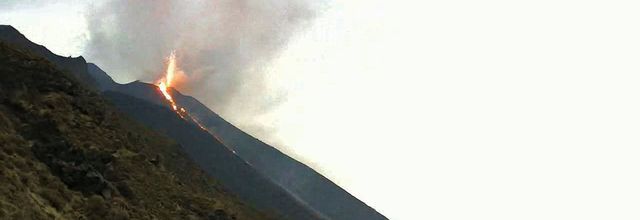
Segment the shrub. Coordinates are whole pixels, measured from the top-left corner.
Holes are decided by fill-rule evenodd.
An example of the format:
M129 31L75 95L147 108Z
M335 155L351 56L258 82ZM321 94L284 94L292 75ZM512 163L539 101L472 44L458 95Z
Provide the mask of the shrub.
M65 207L66 203L61 194L56 190L49 188L45 188L41 190L39 194L50 203L51 206L59 210L61 210Z
M101 197L97 195L92 195L88 200L87 202L88 214L91 218L92 219L104 219L108 213L109 211L107 205L102 197Z
M118 207L114 207L110 210L108 218L107 216L107 219L118 220L127 220L130 218L128 213L124 208Z

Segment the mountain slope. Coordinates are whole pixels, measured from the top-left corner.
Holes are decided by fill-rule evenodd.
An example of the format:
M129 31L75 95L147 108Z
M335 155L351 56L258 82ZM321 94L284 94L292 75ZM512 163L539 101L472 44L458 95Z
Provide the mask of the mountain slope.
M174 89L169 89L177 104L186 109L212 133L216 135L222 143L236 152L241 158L249 163L262 174L272 180L315 211L330 219L343 220L381 220L388 219L338 186L334 183L312 169L263 142L246 133L225 120L196 99L182 94ZM155 86L137 81L121 85L104 76L106 73L98 68L93 74L101 85L105 85L101 89L115 91L135 97L155 104L168 106L163 98L159 96ZM135 112L127 112L135 114Z
M146 118L136 118L138 112L129 112L133 118L143 123L153 121L161 123L145 124L157 131L169 134L172 139L177 140L181 148L205 170L207 174L217 179L224 188L239 196L253 205L276 215L292 219L319 219L318 215L298 201L287 192L257 172L240 158L234 155L221 143L216 140L209 134L200 130L193 130L194 125L186 122L164 108L160 108L160 114L150 114L142 115ZM82 84L90 86L99 91L107 90L112 87L117 87L125 91L131 88L133 93L141 94L146 99L152 99L158 103L166 105L157 90L156 86L138 82L125 85L120 85L114 82L107 74L94 64L83 63L79 68L65 70L68 74L86 76L91 80ZM31 42L11 27L3 26L0 30L0 40L14 42L13 46L38 54L47 54L48 50ZM75 62L75 58L55 57L56 66L67 66L71 63ZM130 107L138 101L125 96L126 101L118 104L123 104ZM143 104L135 106L146 106L135 110L148 109L156 110L157 105L146 109L147 104L146 100ZM128 110L122 105L118 105L123 110Z
M110 90L118 84L105 72L96 65L92 63L87 63L87 72L90 77L94 80L97 89L100 91Z
M24 50L36 55L42 56L52 63L59 69L73 75L79 82L85 84L89 89L97 88L98 86L94 79L89 74L87 68L85 59L82 57L77 57L75 58L58 56L43 46L34 43L30 41L23 35L21 33L11 26L5 25L0 25L0 40L9 45L15 48Z
M193 97L184 95L175 90L170 90L178 104L186 108L194 116L227 147L235 151L240 158L250 164L252 169L257 170L259 175L266 177L270 185L276 184L265 195L274 193L280 195L284 192L290 196L279 198L289 201L279 203L290 205L274 205L264 201L269 196L248 194L246 189L234 189L235 193L240 192L253 203L257 201L260 207L268 209L285 209L280 211L290 212L287 216L298 216L290 213L303 213L301 206L305 206L308 210L306 215L334 219L357 220L382 220L386 218L317 172L274 148L253 137L234 126L209 109ZM83 67L74 68L69 72L80 77L84 83L104 93L109 93L109 97L119 97L120 102L119 107L137 120L143 121L148 115L139 115L142 108L136 109L126 109L128 104L141 101L155 104L168 108L163 98L158 93L156 86L140 82L135 82L122 85L113 81L109 75L93 64L89 63ZM38 53L48 55L59 66L68 66L68 60L77 58L66 58L53 55L44 47L31 43L19 33L2 33L6 32L18 32L7 26L0 26L0 39L7 38L24 48L34 49ZM153 120L146 119L147 125L176 139L184 135L174 132L168 132L172 125L153 122L163 120L169 115L157 114ZM182 140L183 148L188 149L192 147L188 140ZM206 160L204 164L200 162L203 167L207 167ZM243 187L252 187L246 183ZM222 183L228 187L229 183ZM135 97L139 99L133 99L129 96ZM215 171L209 173L215 175Z
M338 186L334 183L312 169L263 142L255 138L228 122L194 98L179 94L174 95L176 102L183 106L206 127L215 134L228 146L232 146L237 153L247 161L253 164L255 168L307 203L311 207L332 219L341 220L381 220L388 219Z
M322 215L330 219L347 220L383 220L388 218L383 216L314 170L248 134L228 122L194 98L182 94L174 89L168 90L180 106L186 108L189 113L200 121L209 131L217 136L221 142L236 152L241 158L249 163L263 175L275 182L300 201ZM138 81L126 84L118 84L112 81L105 80L102 84L108 85L106 90L110 90L125 94L159 105L164 105L168 109L168 105L158 93L156 86ZM137 114L136 110L130 109L124 111L131 114ZM101 71L93 74L98 75L105 72ZM174 138L177 136L168 135ZM105 79L107 77L99 77Z
M71 76L57 69L55 65L40 57L17 50L0 41L0 184L0 219L269 219L265 215L240 202L227 193L212 179L208 177L184 155L177 144L163 136L149 130L124 116L96 93L87 89Z
M263 142L246 133L225 120L196 99L182 94L173 88L169 90L178 105L183 107L212 133L216 135L222 143L231 148L244 160L250 163L256 170L276 183L317 212L330 219L345 220L381 220L388 219L338 186L334 183L312 169ZM98 77L100 84L105 85L102 89L117 91L155 104L168 106L163 98L159 96L155 86L137 81L121 85L107 77L99 75L107 74L98 68L96 72L92 73ZM132 110L127 112L135 114Z
M241 158L236 155L214 137L194 124L179 118L174 112L163 106L157 105L117 92L108 91L104 94L121 110L145 125L172 138L181 144L186 153L209 174L217 179L229 190L260 209L272 212L287 219L320 219L318 215L312 212L276 184L263 176ZM147 84L135 83L141 86L152 86Z

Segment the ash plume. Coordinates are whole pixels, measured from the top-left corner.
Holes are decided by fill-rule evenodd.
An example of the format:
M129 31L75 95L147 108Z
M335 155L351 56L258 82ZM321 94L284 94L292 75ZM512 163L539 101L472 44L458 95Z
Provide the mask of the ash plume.
M194 96L222 115L238 118L237 113L239 109L249 114L260 114L279 100L278 95L267 94L264 82L265 73L262 69L287 43L290 38L305 26L323 7L322 3L310 0L208 0L188 1L166 0L112 0L93 5L87 17L90 39L85 49L89 58L98 64L120 81L128 81L136 79L148 82L155 82L163 72L163 63L172 50L176 50L179 66L186 75L185 80L177 85L178 89Z

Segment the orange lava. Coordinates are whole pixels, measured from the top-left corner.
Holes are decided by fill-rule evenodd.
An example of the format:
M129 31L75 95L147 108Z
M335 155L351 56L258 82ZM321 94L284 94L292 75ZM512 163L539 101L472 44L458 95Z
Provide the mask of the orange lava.
M176 60L175 51L172 51L170 57L169 55L169 59L165 77L159 81L158 86L159 89L165 98L170 104L174 111L177 111L178 109L176 104L172 97L168 91L169 86L170 87L174 77L176 70Z
M185 108L178 106L169 91L175 77L175 74L179 71L177 65L175 50L174 52L173 50L168 58L168 62L166 71L166 75L161 79L160 79L158 83L158 87L160 91L165 98L169 103L174 112L183 119L191 121L203 130L211 134L202 123L201 123L195 118L190 115Z

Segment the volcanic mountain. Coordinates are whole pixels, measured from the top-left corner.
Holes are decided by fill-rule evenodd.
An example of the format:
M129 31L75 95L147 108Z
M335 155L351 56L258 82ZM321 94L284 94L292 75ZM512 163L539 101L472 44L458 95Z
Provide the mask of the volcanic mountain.
M97 92L87 88L71 74L43 57L20 49L0 39L0 219L218 219L222 220L241 219L273 219L240 201L229 193L214 179L204 173L183 151L178 143L134 121L119 111ZM6 27L0 27L0 31L6 31Z
M22 48L47 57L61 68L65 68L86 85L99 91L116 107L125 114L155 131L165 135L176 141L189 156L196 163L210 176L216 179L224 188L263 211L288 219L317 219L376 220L386 218L333 183L312 169L248 134L228 122L194 98L183 94L170 87L167 92L172 96L176 104L185 109L194 120L186 120L173 112L171 104L162 95L156 85L136 81L128 84L118 84L95 64L87 63L78 67L68 64L72 62L85 63L83 58L60 58L44 48L29 41L11 27L0 27L0 39L18 45Z
M225 120L196 99L171 88L170 92L178 105L184 108L206 128L206 130L218 137L221 142L263 175L267 177L314 211L329 219L360 220L380 220L386 218L314 170L290 157L271 146L253 137ZM111 89L104 90L108 97L112 97L117 93L129 95L148 102L163 106L167 109L168 105L165 100L158 96L157 89L154 85L137 81L126 84L106 84ZM139 109L131 108L126 100L120 100L112 99L117 106L133 117L152 127L157 123ZM183 136L169 134L168 136L178 139ZM184 142L189 142L188 137Z

